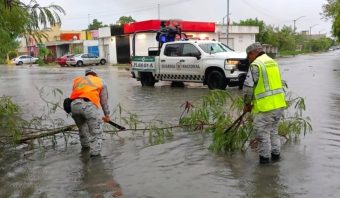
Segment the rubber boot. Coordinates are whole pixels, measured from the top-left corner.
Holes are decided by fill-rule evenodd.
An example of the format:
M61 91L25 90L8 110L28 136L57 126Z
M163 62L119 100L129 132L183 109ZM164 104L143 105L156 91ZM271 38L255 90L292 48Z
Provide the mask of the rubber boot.
M263 157L264 156L259 156L259 160L260 164L269 164L270 161L269 158Z
M276 162L280 160L281 159L280 154L275 154L271 153L271 158L272 162Z

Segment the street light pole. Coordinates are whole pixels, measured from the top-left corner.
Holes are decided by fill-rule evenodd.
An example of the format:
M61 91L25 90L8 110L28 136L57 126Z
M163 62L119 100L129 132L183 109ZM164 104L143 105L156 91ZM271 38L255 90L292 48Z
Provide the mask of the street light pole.
M294 24L294 28L293 31L295 34L296 28L296 21L306 16L301 16L299 17L298 18L293 20Z
M158 18L160 21L160 5L159 1L157 5L158 14Z
M219 42L220 40L220 33L222 32L223 33L224 26L224 22L225 18L229 15L225 15L222 19L222 27L220 32L219 33Z
M312 34L311 29L315 26L319 24L315 24L311 26L310 27L310 32L309 30L310 36Z
M227 46L229 46L229 24L230 20L229 15L230 15L229 10L229 0L227 0L227 25L226 32L227 42Z

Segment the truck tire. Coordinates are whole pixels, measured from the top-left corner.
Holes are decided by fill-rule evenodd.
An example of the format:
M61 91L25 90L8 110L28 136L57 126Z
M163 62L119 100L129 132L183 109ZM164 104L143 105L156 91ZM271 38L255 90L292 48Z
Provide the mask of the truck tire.
M219 89L224 90L226 88L227 84L226 78L222 72L217 70L214 70L210 72L207 77L207 84L210 90L211 89Z
M148 86L153 87L156 81L154 77L151 72L143 72L141 73L140 74L140 79L142 86Z
M172 81L171 83L171 87L177 87L181 88L185 87L184 82L180 81Z

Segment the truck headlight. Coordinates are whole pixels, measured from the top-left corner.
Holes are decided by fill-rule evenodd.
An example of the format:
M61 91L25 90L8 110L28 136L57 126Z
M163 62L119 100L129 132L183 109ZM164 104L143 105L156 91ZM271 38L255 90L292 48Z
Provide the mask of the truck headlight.
M225 61L224 68L228 70L235 70L236 68L236 66L239 62L239 60L227 59Z

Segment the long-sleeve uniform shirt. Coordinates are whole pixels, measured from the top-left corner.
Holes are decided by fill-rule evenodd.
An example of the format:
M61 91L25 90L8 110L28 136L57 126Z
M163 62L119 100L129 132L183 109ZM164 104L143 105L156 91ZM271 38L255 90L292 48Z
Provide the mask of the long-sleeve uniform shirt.
M257 83L259 78L258 67L253 65L251 65L249 69L244 83L244 87L243 89L245 93L244 98L244 102L246 105L250 105L253 99L253 92L255 87Z
M110 115L110 113L108 103L108 92L106 84L104 80L102 80L103 86L99 96L100 98L100 102L104 115L106 116Z

